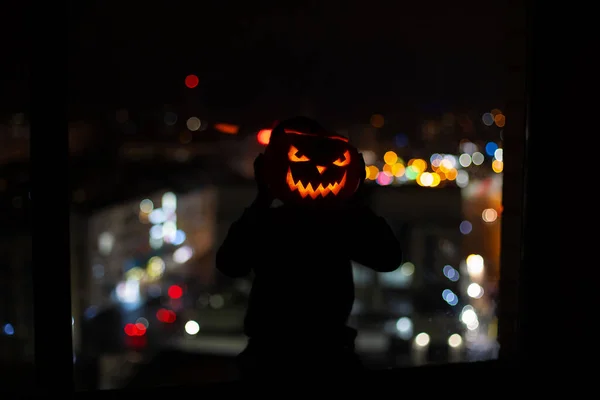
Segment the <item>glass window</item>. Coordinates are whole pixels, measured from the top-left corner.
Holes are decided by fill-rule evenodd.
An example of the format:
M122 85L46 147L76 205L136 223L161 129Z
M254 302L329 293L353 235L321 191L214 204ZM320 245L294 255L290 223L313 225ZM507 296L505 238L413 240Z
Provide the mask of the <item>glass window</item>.
M513 153L523 142L521 110L512 109L509 87L513 84L501 52L515 35L506 24L505 13L491 3L468 12L455 5L436 14L418 8L393 14L371 6L342 13L321 5L316 15L340 25L329 30L330 23L307 24L308 14L232 15L228 11L192 5L184 12L174 8L164 15L151 11L145 22L178 19L178 26L159 35L132 16L138 11L126 5L105 14L85 15L86 25L103 20L98 31L82 30L73 81L81 83L71 95L75 106L69 122L72 173L71 244L73 340L77 389L99 389L229 381L236 378L235 357L248 342L242 330L253 277L229 279L215 271L215 253L231 225L254 199L253 160L265 149L273 122L299 113L314 118L355 143L365 158L370 207L385 218L403 245L404 260L393 273L377 273L354 262L355 302L348 323L358 331L355 348L370 369L487 360L498 358L498 312L501 242L505 203L505 160L512 175L520 174L520 157ZM88 70L102 71L102 77L90 83ZM107 37L128 37L117 48ZM120 99L100 104L98 98ZM513 189L509 203L520 197Z
M34 331L32 297L33 290L32 271L32 245L29 218L31 213L29 167L29 122L25 113L6 113L0 120L0 222L0 287L0 366L2 387L9 390L26 388L32 384L34 377Z

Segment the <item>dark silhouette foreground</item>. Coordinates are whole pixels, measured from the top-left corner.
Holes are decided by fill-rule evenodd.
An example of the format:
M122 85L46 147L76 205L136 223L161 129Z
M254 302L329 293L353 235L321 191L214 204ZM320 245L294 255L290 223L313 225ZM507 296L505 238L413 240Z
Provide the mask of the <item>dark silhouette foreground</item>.
M273 201L265 179L263 159L260 154L255 163L255 172L258 189L257 198L232 225L224 242L217 253L216 264L219 271L233 279L254 273L254 279L245 320L245 333L249 339L248 345L238 358L242 378L296 377L308 375L312 377L361 371L362 366L354 350L356 331L346 325L354 302L354 286L351 263L353 261L380 272L394 271L402 263L402 253L397 239L384 219L378 216L364 203L362 182L352 199L336 206L324 208L295 206L288 204L272 208ZM301 118L281 123L298 130L306 129Z

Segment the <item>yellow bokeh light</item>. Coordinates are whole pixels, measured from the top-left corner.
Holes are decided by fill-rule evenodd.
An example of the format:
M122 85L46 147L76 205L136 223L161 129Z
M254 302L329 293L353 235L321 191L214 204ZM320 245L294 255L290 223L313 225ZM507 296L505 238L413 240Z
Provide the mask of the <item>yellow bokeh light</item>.
M379 172L379 170L376 166L372 165L371 165L367 167L368 173L367 179L374 180L376 179Z
M421 173L421 172L425 172L427 168L427 163L425 160L421 159L413 159L412 162L411 166L418 172Z
M455 180L458 174L458 172L457 170L453 168L446 172L446 178L451 181Z
M431 185L434 181L432 174L428 172L425 172L418 175L417 179L417 183L422 186L427 187L431 186Z
M156 256L151 258L148 262L146 270L148 277L152 279L156 279L160 277L164 274L165 268L165 263L163 259Z
M440 163L439 168L442 172L446 173L453 169L453 166L451 161L447 159L443 159Z
M493 171L497 173L501 173L503 170L503 162L498 160L494 160L492 163L492 167Z
M484 267L484 260L482 256L478 254L471 254L466 258L467 270L471 276L476 276L482 274Z
M405 172L405 168L403 164L399 163L397 163L393 165L391 170L393 175L397 177L399 177L403 176Z
M430 186L431 187L435 187L439 185L441 181L441 178L439 174L434 172L435 173L431 173L433 180Z
M126 272L126 278L129 280L140 280L143 278L144 274L144 270L138 266L131 268L130 270Z
M384 155L383 159L386 164L391 165L395 164L398 160L398 157L396 153L392 151L387 151Z

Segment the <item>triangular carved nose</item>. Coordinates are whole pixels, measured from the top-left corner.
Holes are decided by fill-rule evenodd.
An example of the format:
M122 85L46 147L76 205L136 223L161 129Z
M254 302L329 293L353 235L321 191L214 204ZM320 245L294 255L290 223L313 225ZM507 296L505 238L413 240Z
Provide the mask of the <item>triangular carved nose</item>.
M325 166L321 166L317 165L316 167L320 174L321 174L325 171L327 167Z

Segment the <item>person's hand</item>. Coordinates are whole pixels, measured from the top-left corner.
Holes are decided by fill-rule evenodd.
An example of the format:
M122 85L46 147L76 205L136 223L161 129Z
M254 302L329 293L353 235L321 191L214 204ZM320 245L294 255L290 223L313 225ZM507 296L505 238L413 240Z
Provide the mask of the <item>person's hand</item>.
M359 157L360 169L362 175L357 188L353 196L348 199L343 208L353 210L353 209L362 208L367 206L366 199L366 187L365 183L366 175L364 171L366 170L366 165L362 153L359 153Z
M268 186L266 172L265 174L264 158L264 154L259 154L256 158L254 162L254 168L255 180L257 187L257 196L255 202L256 205L270 207L273 200Z
M330 218L334 219L338 225L347 227L357 220L369 207L366 200L367 196L366 194L367 190L366 184L364 182L366 177L364 172L356 190L352 196L344 202L335 207L330 213ZM360 154L360 165L361 171L365 171L365 163L362 154ZM354 231L351 228L350 231Z

